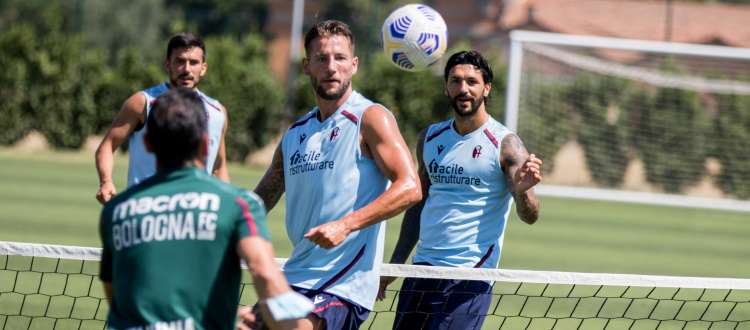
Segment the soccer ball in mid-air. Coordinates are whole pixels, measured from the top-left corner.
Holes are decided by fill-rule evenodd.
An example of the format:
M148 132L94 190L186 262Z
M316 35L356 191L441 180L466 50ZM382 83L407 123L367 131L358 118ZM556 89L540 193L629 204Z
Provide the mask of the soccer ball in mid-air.
M381 31L381 39L385 53L394 65L408 71L420 71L426 69L438 61L445 52L448 40L448 32L446 24L440 14L429 6L421 4L407 4L396 9L386 18Z

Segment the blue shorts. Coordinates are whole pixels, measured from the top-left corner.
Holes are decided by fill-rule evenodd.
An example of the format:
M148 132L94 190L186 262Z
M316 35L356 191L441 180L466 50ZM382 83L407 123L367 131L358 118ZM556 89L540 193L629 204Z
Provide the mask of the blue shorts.
M405 278L400 292L396 315L392 329L416 330L421 329L481 329L492 300L491 285L483 281L432 279L421 278Z
M348 301L334 295L318 290L305 289L292 286L293 290L308 297L313 302L314 306L312 313L325 320L327 329L340 329L344 330L351 329L358 329L362 324L368 318L370 311L359 305Z
M307 297L313 302L314 306L312 313L326 321L326 329L339 329L346 330L351 329L355 330L359 328L364 321L368 318L370 311L354 303L345 300L337 296L318 290L305 289L292 286L293 290ZM245 322L247 326L254 330L267 330L268 328L262 318L260 311L256 303L253 311L257 320L251 323Z

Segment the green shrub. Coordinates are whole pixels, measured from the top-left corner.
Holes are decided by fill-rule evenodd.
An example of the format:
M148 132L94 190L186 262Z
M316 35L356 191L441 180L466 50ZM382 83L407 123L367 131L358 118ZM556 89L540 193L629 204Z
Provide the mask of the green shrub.
M280 131L285 98L285 90L266 66L266 54L262 37L256 34L251 34L240 40L232 37L219 37L206 39L208 70L201 82L200 88L208 95L220 101L227 109L229 121L225 139L227 158L231 161L243 161L248 154L264 146Z
M716 136L712 145L715 151L711 154L718 159L721 165L721 170L716 179L717 186L724 192L735 196L741 199L750 199L750 186L747 181L750 176L750 132L750 95L717 95L717 102L718 114L715 119L713 136Z
M645 166L647 181L662 188L668 193L680 193L685 188L696 184L705 172L706 147L705 140L705 134L710 128L710 120L697 92L674 88L657 88L652 103L642 109L637 127L637 135L634 140ZM668 61L665 66L666 71L672 72L678 75L685 70Z
M32 127L34 117L25 93L29 84L28 57L32 54L34 47L34 32L32 28L26 25L18 25L0 35L0 49L4 49L0 54L0 67L4 68L0 72L0 95L3 95L3 102L0 102L0 113L2 117L0 121L0 145L11 145L23 138Z
M543 160L542 173L548 173L554 170L555 164L555 156L566 142L571 139L572 123L570 119L570 107L564 103L565 87L558 83L530 82L539 85L529 89L537 91L534 95L528 94L523 95L526 99L521 102L522 106L519 110L519 135L529 153L533 153L539 158Z
M577 112L581 119L580 126L576 129L578 141L584 150L586 162L593 179L598 185L606 187L616 187L622 184L627 167L630 159L627 148L627 113L620 108L622 93L627 84L626 80L610 77L583 73L578 75L569 90L568 99L572 100L573 109Z

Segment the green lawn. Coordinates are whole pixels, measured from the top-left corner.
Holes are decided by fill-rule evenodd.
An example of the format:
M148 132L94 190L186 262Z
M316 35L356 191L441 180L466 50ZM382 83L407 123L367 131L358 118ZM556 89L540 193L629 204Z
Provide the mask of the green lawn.
M500 268L562 271L750 278L750 213L733 212L541 197L542 214L538 224L527 226L512 214L507 230ZM94 198L98 185L92 154L52 152L32 154L16 153L0 148L0 229L0 240L9 241L98 247L97 219L101 207ZM277 257L289 257L291 249L284 227L284 199L268 215ZM230 164L231 181L242 187L252 190L266 169ZM388 260L398 234L401 215L387 222L386 256ZM115 176L117 187L123 189L128 159L121 156L116 159Z
M532 226L524 224L513 213L508 223L500 268L581 272L750 278L750 214L745 213L541 197L542 214L538 223ZM93 163L93 154L52 152L34 154L13 152L0 148L0 241L9 241L99 247L97 227L100 206L94 197L98 187L98 180ZM269 222L277 257L288 257L292 250L284 228L284 199L269 213ZM230 173L235 184L252 190L266 169L230 164ZM398 234L401 216L388 221L385 254L388 261ZM128 159L120 155L116 160L115 180L118 188L123 189ZM4 319L2 315L17 313L0 309L0 325L13 327L15 322L21 322L19 327L26 327L23 318ZM382 313L368 319L367 327L377 318L376 328L389 324L393 313ZM24 296L7 294L0 297L0 306L10 306L11 300L23 300ZM35 298L42 307L48 298L36 296L26 297L25 308L33 309ZM100 286L91 277L82 281L100 297ZM255 301L253 292L245 292L241 302L246 305ZM0 293L13 282L0 279ZM391 301L375 305L377 310L389 309ZM507 322L519 322L519 327L529 320L508 318ZM48 328L47 323L39 323L30 328ZM487 319L491 328L500 321ZM91 272L96 273L96 266L87 265ZM39 287L36 279L28 287ZM100 309L97 314L101 320L104 311ZM34 322L50 322L36 318ZM391 288L398 288L398 281Z

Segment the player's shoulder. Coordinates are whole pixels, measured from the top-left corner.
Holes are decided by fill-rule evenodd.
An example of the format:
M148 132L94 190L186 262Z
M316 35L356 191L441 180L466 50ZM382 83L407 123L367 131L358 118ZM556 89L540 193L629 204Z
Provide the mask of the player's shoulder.
M317 114L318 109L316 106L315 108L306 114L296 121L289 127L288 131L305 125L306 124L310 121L315 119Z
M487 129L494 131L506 133L510 133L511 131L504 125L492 117L488 117Z
M262 205L262 199L253 192L230 183L225 182L219 179L209 175L206 175L203 179L211 185L213 192L219 194L223 198L237 201L241 200L247 203L258 203Z
M216 99L212 98L204 93L198 90L198 94L204 102L209 109L213 109L218 111L223 112L223 107L220 102Z
M146 96L147 99L154 99L169 90L169 86L167 82L165 82L158 85L142 90L135 94L136 95L142 95Z
M353 90L351 94L347 100L347 107L346 111L353 114L358 117L363 117L366 113L368 117L374 115L377 116L387 115L393 116L391 112L388 108L381 104L369 99L363 95L358 92Z
M430 125L430 126L423 130L424 134L424 142L427 143L444 134L450 129L454 119L450 119L445 121Z
M498 147L501 142L506 140L510 138L513 139L518 139L514 132L498 121L490 117L486 126L485 134L490 138L495 140L493 141Z

